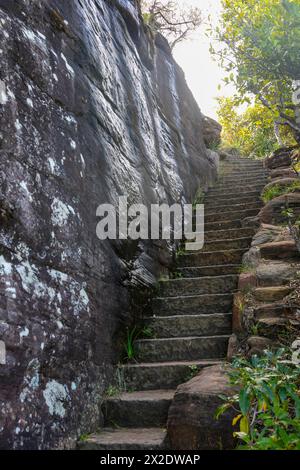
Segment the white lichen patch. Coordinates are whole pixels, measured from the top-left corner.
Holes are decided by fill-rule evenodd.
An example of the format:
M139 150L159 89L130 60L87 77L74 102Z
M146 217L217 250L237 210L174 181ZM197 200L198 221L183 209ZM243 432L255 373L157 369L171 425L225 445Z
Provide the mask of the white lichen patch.
M74 392L77 388L77 386L75 382L72 382L71 384L71 388Z
M28 98L26 100L27 105L32 108L33 108L33 103L32 99Z
M51 219L54 226L58 226L60 227L65 226L67 222L70 215L75 215L75 212L73 208L69 205L64 203L60 200L58 198L54 198L54 199L51 205L52 212Z
M61 57L63 60L65 64L67 70L71 76L74 76L75 74L74 70L69 64L67 61L67 60L63 53L61 53Z
M20 400L23 404L25 400L30 401L32 401L32 398L34 394L35 390L37 390L40 384L39 370L40 364L39 366L39 362L37 359L33 359L29 362L28 367L29 371L27 375L25 376L24 381L25 386L22 391L19 397Z
M8 97L6 91L6 87L5 83L1 80L0 81L0 103L1 105L5 105L7 103L8 99Z
M57 173L57 165L53 158L49 157L48 159L48 163L51 173L53 174Z
M20 186L24 191L30 202L32 202L32 196L30 192L27 187L27 185L25 181L22 181L20 184Z
M56 415L62 418L65 416L66 412L65 408L65 404L70 398L67 386L61 384L55 380L52 380L47 383L45 390L43 391L43 395L50 414L52 415Z
M46 53L47 51L46 41L46 37L40 33L39 32L35 33L35 32L25 27L23 27L23 33L26 38L31 42L35 44L40 48Z
M7 287L5 290L6 294L9 298L16 299L16 289L13 287Z
M23 337L27 337L29 334L29 329L26 327L24 327L24 329L20 331L19 335L20 337L20 341Z
M8 86L7 88L7 95L11 100L15 100L15 96L13 92L12 91Z
M14 124L17 131L20 131L22 128L22 126L19 120L20 119L16 119L15 123Z
M7 262L2 254L1 256L0 254L0 274L3 275L7 275L7 276L11 275L12 271L12 267L11 263Z

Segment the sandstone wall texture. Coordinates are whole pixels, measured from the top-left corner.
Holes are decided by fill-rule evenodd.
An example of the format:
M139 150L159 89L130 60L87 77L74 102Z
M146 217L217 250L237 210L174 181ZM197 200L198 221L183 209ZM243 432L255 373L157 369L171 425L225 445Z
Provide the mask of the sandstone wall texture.
M206 151L202 134L202 115L187 86L182 72L173 59L167 44L161 36L153 38L142 24L134 1L75 0L71 1L49 0L0 0L0 338L2 347L0 370L0 448L42 449L69 446L78 435L98 429L101 422L98 404L111 379L113 366L118 360L122 334L132 318L131 286L151 285L163 264L169 262L168 252L162 244L99 241L96 236L96 207L102 203L116 203L118 196L128 195L130 202L154 203L191 201L199 186L206 187L214 180L216 170ZM3 348L7 350L3 362Z

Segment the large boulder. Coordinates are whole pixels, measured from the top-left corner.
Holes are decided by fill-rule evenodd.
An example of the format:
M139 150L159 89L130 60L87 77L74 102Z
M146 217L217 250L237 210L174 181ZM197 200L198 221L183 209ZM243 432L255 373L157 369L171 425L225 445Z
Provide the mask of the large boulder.
M295 217L300 217L300 193L289 193L291 194L283 195L273 199L264 206L259 213L260 223L270 224L277 225L287 223L286 217L283 212L286 208L293 209Z
M270 177L273 181L273 179L284 178L290 178L297 179L298 177L297 173L290 167L284 168L286 167L282 167L282 168L275 169L270 171Z
M202 370L200 374L188 382L178 387L169 411L167 430L170 447L175 450L220 450L233 449L235 444L233 436L232 420L236 413L232 410L228 411L216 421L215 417L215 413L217 409L223 402L219 395L232 396L236 391L229 383L228 375L223 365L217 365Z
M288 167L291 165L292 161L292 153L295 147L287 148L284 147L277 150L273 153L270 157L266 158L264 163L266 168L270 169L274 169Z
M204 116L203 121L203 127L204 141L207 147L210 148L220 145L221 141L221 137L222 127L218 122L211 118L206 116Z

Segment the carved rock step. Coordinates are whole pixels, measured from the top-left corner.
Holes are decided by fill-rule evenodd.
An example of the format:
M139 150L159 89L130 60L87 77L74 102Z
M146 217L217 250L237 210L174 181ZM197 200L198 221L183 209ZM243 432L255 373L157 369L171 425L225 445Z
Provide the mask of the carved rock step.
M237 229L222 230L210 231L212 232L206 231L205 234L205 242L211 241L224 240L232 240L242 238L252 238L255 233L255 230L251 228L239 228Z
M222 335L230 334L232 327L232 315L228 313L224 314L199 315L191 315L155 317L150 318L147 322L147 324L151 329L155 338L173 338L178 337L199 336Z
M218 240L206 241L204 245L204 248L200 251L203 252L208 252L225 250L240 249L244 249L245 251L250 248L252 240L252 236L251 238L241 238Z
M278 301L283 300L283 298L287 296L292 290L293 289L288 286L277 286L273 287L262 287L256 288L253 292L254 296L258 301L267 302L274 302Z
M243 183L243 182L247 185L257 184L266 182L268 178L266 175L259 175L261 176L256 175L252 176L247 173L238 176L234 176L234 177L230 174L222 176L219 177L217 184L227 183L230 184L239 183Z
M235 250L220 251L204 252L200 252L188 254L183 255L178 257L178 267L189 267L193 266L197 267L211 265L237 264L241 262L242 257L245 253L245 249L233 249Z
M227 334L223 336L186 337L182 338L152 339L138 340L135 344L137 359L146 362L168 361L181 360L189 360L213 358L217 359L226 357L229 337Z
M217 197L219 198L213 197L209 198L208 196L205 197L204 202L205 206L208 206L210 210L213 207L217 208L224 207L224 208L229 206L231 207L237 203L242 204L262 204L262 200L260 198L260 193L258 192L256 193L255 193L251 196L247 196L241 197L237 199L236 197L232 198L225 198L225 196Z
M229 211L235 212L247 210L256 210L258 214L263 204L263 203L259 201L255 201L251 203L238 203L230 205L231 206L225 205L216 206L204 201L205 211L205 216L206 216L212 213L216 213L223 212L227 213Z
M213 213L205 214L205 222L208 223L218 222L230 220L234 220L238 219L242 220L248 217L253 217L258 215L259 211L259 209L248 209L250 210L229 211L225 211L218 213Z
M127 428L139 426L145 428L150 427L158 427L162 426L167 422L168 410L175 393L175 390L153 390L151 391L141 391L129 393L122 393L115 397L108 398L102 407L107 426L115 425L120 426L126 426Z
M255 168L249 168L248 170L236 168L230 169L224 168L224 172L223 175L224 177L228 176L233 178L244 177L268 177L269 175L269 171L260 169L253 167Z
M156 428L142 428L140 427L136 429L130 428L124 428L120 429L116 428L112 429L108 428L104 429L99 433L88 437L85 441L79 442L78 447L82 450L161 450L164 448L164 444L166 437L166 432L164 429Z
M237 287L238 276L234 275L228 275L226 276L217 276L197 278L189 278L175 279L161 282L159 290L161 298L163 296L171 297L180 295L183 296L187 296L195 294L199 295L204 294L222 293L233 292Z
M223 265L196 267L190 267L178 268L177 271L182 277L187 278L191 278L205 276L217 276L233 274L238 274L241 268L240 264L233 264L231 265Z
M246 186L241 183L237 184L237 181L236 184L232 185L215 186L214 188L209 190L208 195L220 196L221 195L230 197L234 197L238 198L240 195L247 194L255 192L257 193L261 193L262 189L264 188L265 184L253 185L248 185Z
M257 190L253 190L247 193L248 192L242 193L235 193L234 190L234 186L233 186L230 191L231 192L225 193L223 191L219 191L215 193L212 193L213 189L211 189L206 193L205 198L205 202L213 202L218 203L223 202L224 205L227 200L230 204L232 203L236 203L237 200L243 201L245 199L251 198L260 200L261 194L261 189Z
M289 307L288 305L281 302L274 302L270 304L261 304L255 307L254 310L254 317L256 320L272 318L277 317L283 317L287 318L289 317L293 317L293 311L292 307Z
M219 312L230 312L233 304L233 293L227 294L215 294L205 295L185 296L171 297L157 298L153 299L153 314L159 316L190 315L209 314Z
M205 233L208 232L224 230L228 230L242 228L242 224L241 219L235 219L237 220L232 220L213 222L211 223L205 222Z
M210 359L205 360L183 361L145 363L124 365L120 367L128 389L139 390L171 389L175 388L180 384L184 382L194 374L195 370L200 370L208 366L219 364L221 361Z

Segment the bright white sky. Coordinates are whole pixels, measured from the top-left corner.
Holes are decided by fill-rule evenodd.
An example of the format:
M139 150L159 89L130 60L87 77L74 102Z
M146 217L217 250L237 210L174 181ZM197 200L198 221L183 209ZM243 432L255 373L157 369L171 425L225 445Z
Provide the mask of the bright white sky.
M174 50L174 55L176 60L185 72L187 81L203 113L211 117L216 118L216 109L217 105L214 98L217 96L228 96L232 95L234 91L231 86L225 86L222 80L226 74L222 71L214 61L209 52L210 39L205 35L206 25L203 25L192 40L185 41L177 45ZM180 4L185 3L199 7L203 12L203 16L207 17L210 13L216 23L221 11L221 0L175 0ZM221 90L218 90L218 85L221 85Z

